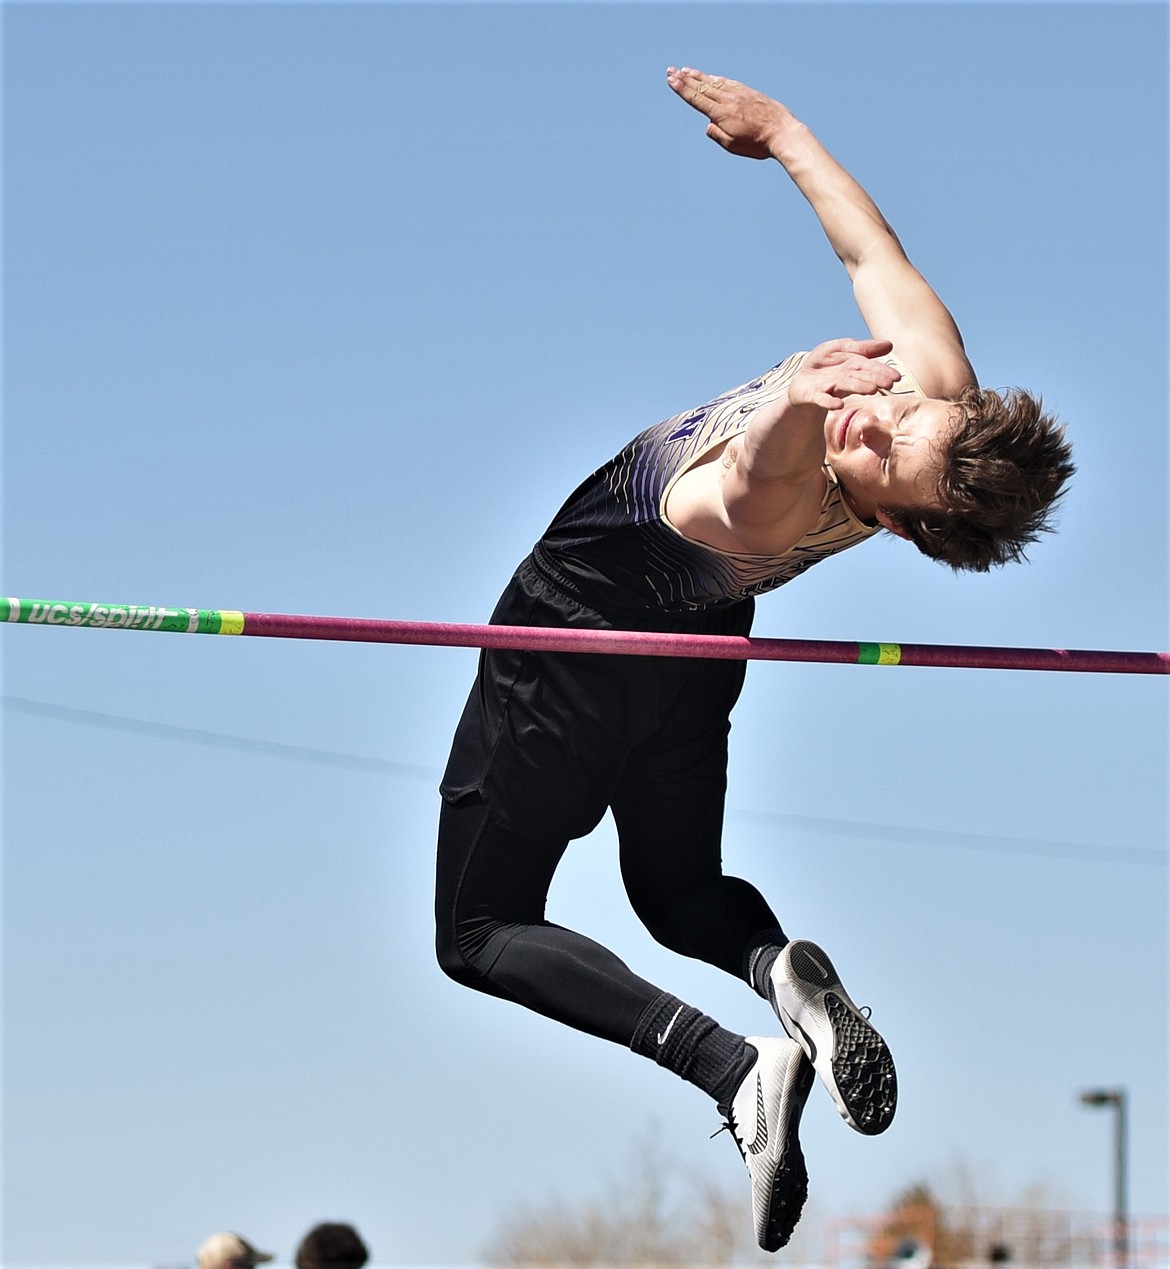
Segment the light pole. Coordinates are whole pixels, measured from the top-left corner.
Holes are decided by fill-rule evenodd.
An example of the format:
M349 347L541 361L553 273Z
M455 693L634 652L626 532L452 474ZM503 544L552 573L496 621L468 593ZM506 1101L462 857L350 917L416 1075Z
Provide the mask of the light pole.
M1127 1105L1126 1092L1123 1088L1087 1090L1081 1093L1080 1099L1083 1104L1094 1107L1111 1106L1115 1111L1114 1206L1114 1248L1116 1269L1127 1269L1128 1256L1127 1175Z

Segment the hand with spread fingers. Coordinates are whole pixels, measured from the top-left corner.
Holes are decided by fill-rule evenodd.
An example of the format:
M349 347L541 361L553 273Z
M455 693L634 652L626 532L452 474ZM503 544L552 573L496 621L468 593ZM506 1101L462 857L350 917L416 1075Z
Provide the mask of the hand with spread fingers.
M667 73L667 84L685 101L708 118L707 136L733 154L758 159L774 157L774 142L779 132L795 120L787 108L760 92L732 79L710 75L695 69L669 67Z
M885 340L858 340L843 338L822 343L808 353L788 389L788 400L793 405L809 405L831 412L841 409L845 396L872 395L889 391L901 376L896 368L881 360L893 350L892 342Z

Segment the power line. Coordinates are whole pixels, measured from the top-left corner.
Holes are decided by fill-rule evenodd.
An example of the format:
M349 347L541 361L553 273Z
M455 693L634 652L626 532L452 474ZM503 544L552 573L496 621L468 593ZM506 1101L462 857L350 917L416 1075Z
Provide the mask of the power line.
M148 721L121 715L38 701L5 693L3 697L5 708L30 715L109 730L278 758L295 760L368 773L437 781L441 772L429 766L385 760L320 748L250 738L173 724Z
M1156 849L1005 836L920 828L765 811L746 811L729 808L727 813L741 819L780 823L793 828L860 840L887 842L894 845L930 848L956 849L1075 860L1146 865L1167 867L1167 852Z
M1167 867L1167 852L1155 849L960 832L751 809L727 807L728 818L774 824L792 829L857 840L878 841L904 846L957 849L1059 859ZM287 744L40 701L6 693L2 698L6 710L80 725L282 759L288 759L366 773L437 782L441 774L438 768L346 753L325 748Z

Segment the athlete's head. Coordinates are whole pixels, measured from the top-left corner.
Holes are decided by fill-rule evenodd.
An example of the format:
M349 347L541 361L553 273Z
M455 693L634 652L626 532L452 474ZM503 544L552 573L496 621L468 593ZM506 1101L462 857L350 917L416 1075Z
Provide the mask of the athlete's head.
M880 518L891 530L909 539L925 554L958 570L988 572L992 567L1025 559L1025 548L1052 528L1051 515L1075 469L1063 428L1053 416L1045 412L1039 399L1023 390L993 391L969 386L953 405L955 428L941 449L935 497L916 507L879 506Z
M913 542L924 553L957 569L980 571L1024 558L1024 548L1050 527L1050 515L1074 469L1063 429L1034 396L1017 390L1002 393L970 387L955 401L905 394L850 397L826 418L826 457L850 503L860 515Z

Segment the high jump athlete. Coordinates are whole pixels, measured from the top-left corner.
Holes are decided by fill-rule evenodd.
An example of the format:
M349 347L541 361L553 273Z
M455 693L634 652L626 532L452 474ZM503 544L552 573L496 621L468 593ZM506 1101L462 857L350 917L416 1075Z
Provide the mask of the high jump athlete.
M849 1125L865 1135L884 1132L896 1111L896 1072L887 1044L849 998L829 957L815 943L789 940L763 897L749 882L722 873L721 839L730 713L744 680L744 662L486 650L458 729L443 782L436 897L438 960L452 978L648 1056L710 1095L727 1120L750 1174L756 1237L767 1250L785 1245L799 1218L808 1183L797 1131L805 1100L818 1077ZM791 356L754 380L645 430L576 489L517 571L492 615L497 624L747 635L755 596L783 585L822 560L886 530L953 568L983 571L1015 559L1037 538L1073 469L1063 430L1029 393L980 390L954 320L907 256L874 202L785 106L742 84L693 69L668 69L669 88L708 119L707 136L735 155L778 161L809 203L848 274L870 339L838 338ZM545 919L547 888L569 841L589 834L609 808L617 825L623 881L634 911L660 944L744 978L774 1008L784 1035L742 1037L634 972L605 947Z

